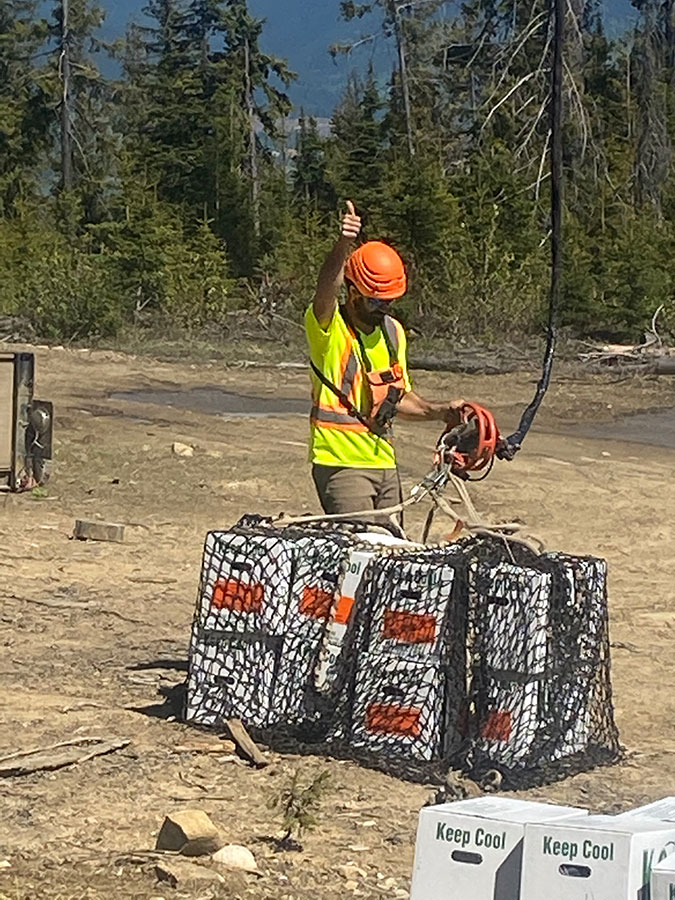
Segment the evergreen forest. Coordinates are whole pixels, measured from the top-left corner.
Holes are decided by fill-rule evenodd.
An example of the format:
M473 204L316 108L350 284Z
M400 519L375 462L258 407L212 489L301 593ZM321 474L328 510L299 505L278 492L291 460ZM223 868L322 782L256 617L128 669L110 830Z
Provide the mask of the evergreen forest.
M245 0L147 0L145 25L131 25L124 39L102 48L96 36L104 14L94 0L0 0L0 313L25 319L45 339L72 341L116 336L130 328L234 335L245 316L300 322L323 257L335 238L345 201L351 198L364 218L364 237L390 240L404 256L411 275L410 292L399 305L401 318L424 334L486 339L540 332L547 312L550 250L549 148L552 15L547 0L464 0L450 17L442 0L329 0L347 20L378 12L378 40L390 42L397 66L385 82L366 67L353 70L327 131L291 107L286 92L294 77L290 64L261 50L264 23L253 17ZM634 0L637 20L627 33L609 35L598 0L568 0L565 54L565 270L562 297L563 324L580 337L603 331L634 337L675 294L675 0ZM116 58L120 77L104 77L98 65L102 52ZM336 45L326 52L349 56L353 48Z

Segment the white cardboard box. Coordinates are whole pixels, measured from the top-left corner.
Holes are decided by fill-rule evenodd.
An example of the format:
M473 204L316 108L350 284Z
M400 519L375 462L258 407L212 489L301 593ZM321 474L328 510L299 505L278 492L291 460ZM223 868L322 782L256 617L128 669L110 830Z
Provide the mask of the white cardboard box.
M349 735L349 744L389 756L429 761L439 758L443 745L443 715L446 696L444 670L440 663L431 659L424 662L397 659L387 654L365 652L360 657L356 673L351 731ZM459 715L458 710L451 718L456 722Z
M649 804L638 807L621 814L616 818L631 817L636 817L655 819L665 822L675 822L675 797L671 796L661 799Z
M347 563L346 570L340 589L340 595L325 634L316 673L315 686L319 692L330 693L338 676L340 655L349 623L351 619L356 596L363 577L368 566L372 559L390 547L415 549L415 545L393 536L376 533L365 532L355 535L359 542L372 545L372 550L360 548L351 551Z
M521 870L525 827L528 823L584 816L585 810L507 798L482 797L425 808L420 813L410 900L518 900L521 895ZM536 900L542 900L547 894L544 889ZM547 893L552 900L559 900L551 893Z
M540 900L547 896L556 900L649 900L651 871L654 865L675 850L675 825L648 818L621 816L590 816L558 823L528 825L525 830L522 900Z
M651 900L675 900L675 855L671 855L655 865L652 870L651 881Z

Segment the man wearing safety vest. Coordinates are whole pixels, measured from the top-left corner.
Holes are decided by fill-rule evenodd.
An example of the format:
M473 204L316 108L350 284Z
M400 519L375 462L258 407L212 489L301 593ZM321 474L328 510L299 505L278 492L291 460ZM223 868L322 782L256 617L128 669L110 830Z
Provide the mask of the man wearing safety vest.
M304 316L312 369L311 458L315 485L323 508L327 514L346 513L387 508L400 502L401 496L394 448L391 442L392 421L397 414L404 418L458 424L463 400L441 403L427 401L413 391L407 369L406 338L402 325L389 315L392 302L404 294L408 285L404 264L394 248L373 240L353 249L361 230L361 220L349 201L340 237L321 268L313 302ZM338 295L344 283L348 290L345 304L338 305Z

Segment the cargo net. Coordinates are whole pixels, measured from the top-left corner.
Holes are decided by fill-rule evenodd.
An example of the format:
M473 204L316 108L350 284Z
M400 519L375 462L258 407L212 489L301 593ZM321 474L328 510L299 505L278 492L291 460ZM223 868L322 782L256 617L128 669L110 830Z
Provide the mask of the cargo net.
M556 554L537 555L501 540L475 538L437 548L413 545L360 523L279 528L258 517L245 517L232 530L207 535L191 642L186 717L192 724L219 728L227 718L239 718L270 741L313 741L312 750L354 757L395 774L425 780L441 777L452 766L477 775L496 768L510 787L540 783L618 759L619 747L611 699L605 562Z
M475 540L466 544L466 570L468 678L470 711L471 768L478 773L496 768L514 787L542 783L596 766L616 761L620 755L619 736L614 720L610 671L606 563L601 559L555 554L535 555L513 544L507 548L493 541Z

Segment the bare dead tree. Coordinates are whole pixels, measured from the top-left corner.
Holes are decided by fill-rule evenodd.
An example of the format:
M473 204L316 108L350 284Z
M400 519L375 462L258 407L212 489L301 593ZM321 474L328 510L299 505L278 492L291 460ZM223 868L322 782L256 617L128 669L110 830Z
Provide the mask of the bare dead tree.
M253 227L255 236L259 238L261 231L260 206L260 181L259 176L255 109L251 73L251 63L250 44L248 34L244 41L244 57L245 101L247 113L249 134L249 166L251 178L251 198L253 218Z
M59 65L61 80L61 162L62 169L61 176L61 188L66 191L71 189L73 180L72 133L72 127L70 103L70 85L71 71L70 48L69 0L61 0L61 41Z
M672 9L667 10L667 4L661 5L658 0L646 0L642 8L641 24L637 30L635 53L637 57L637 142L635 158L635 182L636 204L640 206L651 205L660 215L662 189L668 177L672 158L672 148L668 132L668 79L666 75L670 49L667 42ZM665 21L660 17L665 9L666 13Z
M401 13L402 4L395 0L391 0L391 8L398 53L401 88L406 124L406 130L409 155L412 159L415 155L415 144L408 70L408 60L407 39Z

